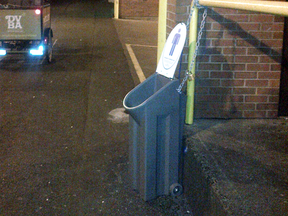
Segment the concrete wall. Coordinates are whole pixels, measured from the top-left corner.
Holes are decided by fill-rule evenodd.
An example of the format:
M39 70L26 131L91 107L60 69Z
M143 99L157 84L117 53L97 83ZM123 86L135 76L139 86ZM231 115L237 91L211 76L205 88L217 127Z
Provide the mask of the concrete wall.
M196 74L195 118L273 118L278 116L279 91L281 67L281 60L283 41L284 17L239 10L215 8L208 8L208 15L201 43L201 48L197 59ZM187 20L191 1L183 0L168 0L167 27L167 33L178 23ZM187 53L183 58L184 61L183 68L187 68ZM203 8L199 12L199 23L202 18ZM186 54L188 49L186 46L185 52Z

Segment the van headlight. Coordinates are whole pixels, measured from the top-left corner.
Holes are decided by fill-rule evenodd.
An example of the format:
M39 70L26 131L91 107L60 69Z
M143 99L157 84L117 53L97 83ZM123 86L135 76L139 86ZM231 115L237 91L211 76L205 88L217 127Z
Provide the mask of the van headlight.
M31 55L43 55L44 53L44 48L41 44L38 48L39 49L31 49L30 52Z
M3 56L7 54L6 50L4 49L0 49L0 56Z

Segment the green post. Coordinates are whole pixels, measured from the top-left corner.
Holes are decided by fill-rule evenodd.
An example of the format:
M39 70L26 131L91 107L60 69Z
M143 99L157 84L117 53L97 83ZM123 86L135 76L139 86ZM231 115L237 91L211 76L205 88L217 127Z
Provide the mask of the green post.
M191 75L187 81L187 96L186 115L186 124L193 124L194 110L194 105L195 85L195 67L196 61L195 59L194 65L192 69L192 71L190 71ZM198 14L198 8L195 7L191 18L189 36L189 44L188 63L188 69L189 69L191 62L193 58L196 47L197 35ZM193 3L193 1L192 0L191 7Z

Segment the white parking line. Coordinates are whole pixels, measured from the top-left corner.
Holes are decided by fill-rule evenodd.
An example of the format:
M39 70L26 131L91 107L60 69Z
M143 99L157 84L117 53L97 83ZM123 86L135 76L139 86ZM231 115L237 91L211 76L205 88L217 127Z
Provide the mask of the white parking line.
M58 40L59 39L55 39L55 40L52 47L54 47Z
M136 56L131 46L135 46L150 47L158 47L156 46L147 45L131 44L125 44L127 48L127 50L130 56L138 77L141 84L144 80L145 81L146 78L136 57Z

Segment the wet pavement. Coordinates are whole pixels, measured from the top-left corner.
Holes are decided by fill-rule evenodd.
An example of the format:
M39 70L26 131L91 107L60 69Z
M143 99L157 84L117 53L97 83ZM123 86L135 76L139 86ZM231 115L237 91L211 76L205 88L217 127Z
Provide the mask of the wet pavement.
M288 119L244 120L196 119L193 125L184 125L184 144L188 146L188 151L185 156L184 173L184 195L176 199L166 196L145 203L131 187L128 172L128 124L126 115L117 120L110 115L112 110L121 112L122 101L126 93L139 83L131 57L125 44L130 44L146 77L150 76L156 69L157 22L138 20L114 20L107 18L101 18L102 14L94 11L105 6L108 14L111 6L101 2L85 1L70 1L70 3L54 5L54 21L56 45L54 63L49 67L16 62L12 66L7 62L1 64L0 72L1 80L0 141L0 166L1 178L0 215L158 215L193 215L213 215L287 215L288 180L288 151ZM85 15L78 10L85 10ZM71 32L74 27L79 30Z

